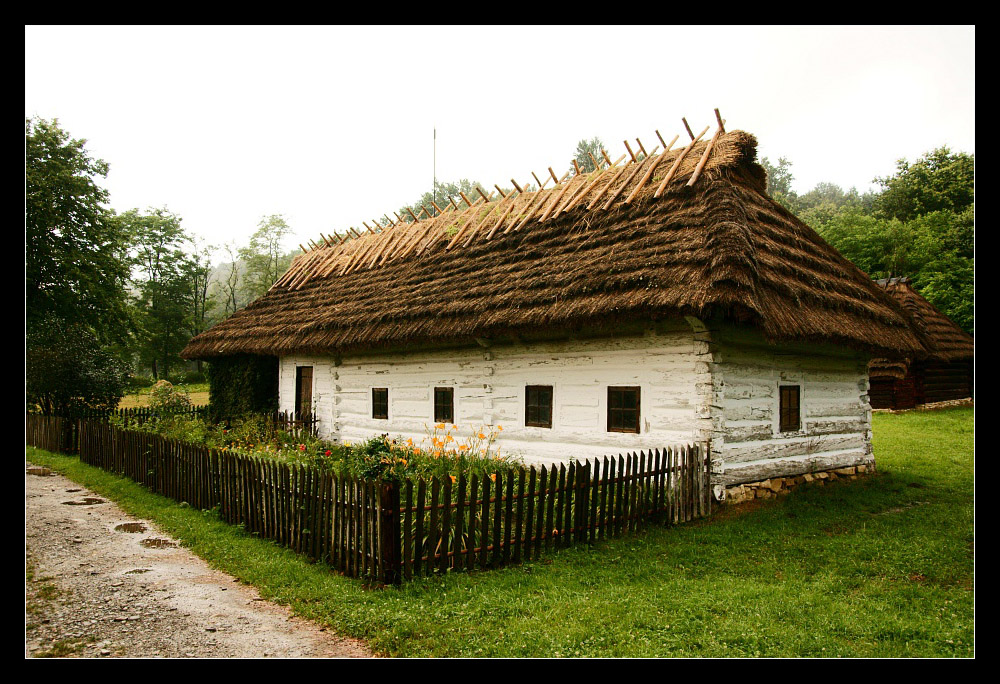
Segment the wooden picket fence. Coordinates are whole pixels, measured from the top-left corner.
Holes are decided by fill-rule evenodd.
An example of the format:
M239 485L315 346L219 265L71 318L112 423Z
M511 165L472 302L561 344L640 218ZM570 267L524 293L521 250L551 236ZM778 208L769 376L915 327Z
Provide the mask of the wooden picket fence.
M70 452L73 445L67 444L66 433L66 419L58 416L47 416L36 414L26 414L26 441L28 445L55 452Z
M535 559L556 548L609 539L634 532L650 520L673 525L710 513L709 459L702 445L690 445L547 467L522 467L505 474L396 482L356 478L311 467L213 449L114 426L103 420L78 420L80 461L126 476L160 494L201 509L218 508L222 519L325 563L347 575L390 585L418 576L455 570L485 569ZM43 447L57 426L29 416L28 444Z

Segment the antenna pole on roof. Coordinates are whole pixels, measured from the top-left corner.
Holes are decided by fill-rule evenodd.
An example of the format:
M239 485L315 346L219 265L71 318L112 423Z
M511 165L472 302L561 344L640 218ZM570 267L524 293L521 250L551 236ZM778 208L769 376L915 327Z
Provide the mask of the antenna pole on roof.
M695 137L687 121L686 122L686 118L682 117L682 121L691 139L694 141Z

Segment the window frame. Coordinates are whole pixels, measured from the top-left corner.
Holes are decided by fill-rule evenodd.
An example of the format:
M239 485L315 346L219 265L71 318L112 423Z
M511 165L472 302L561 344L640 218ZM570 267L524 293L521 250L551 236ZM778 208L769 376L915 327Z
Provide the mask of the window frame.
M801 401L802 393L802 388L800 384L778 384L778 434L795 433L802 431ZM791 417L794 411L794 425L785 419ZM794 395L794 409L789 405L789 401Z
M434 386L432 392L432 413L435 424L440 423L450 423L454 424L455 408L455 388L452 386ZM439 391L447 393L450 398L449 404L450 412L450 417L446 418L439 417L439 405L438 401Z
M371 387L371 418L374 420L389 420L389 387ZM380 402L376 402L376 392L383 392L385 397L384 402L384 415L376 415L376 407Z
M524 402L524 425L527 427L533 427L547 429L552 429L553 425L554 399L554 385L525 385ZM548 403L547 408L548 418L547 422L538 421L534 422L529 421L529 409L533 408L537 410L543 406L537 403L533 406L529 404L532 391L538 392L539 390L548 392Z
M641 416L641 386L607 386L607 400L606 431L625 434L640 434L642 425ZM618 392L622 393L635 391L635 408L633 409L620 407L616 408L612 408L612 392ZM615 411L623 412L630 411L635 411L634 429L623 427L622 428L612 427L613 423L612 416Z

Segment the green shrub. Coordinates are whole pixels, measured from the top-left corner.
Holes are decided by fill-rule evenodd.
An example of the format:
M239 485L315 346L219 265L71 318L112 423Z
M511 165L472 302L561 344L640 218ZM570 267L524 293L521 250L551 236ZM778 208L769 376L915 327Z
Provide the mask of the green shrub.
M174 387L171 383L165 380L160 380L154 385L150 391L150 407L170 411L174 411L187 409L191 407L191 401L186 389Z

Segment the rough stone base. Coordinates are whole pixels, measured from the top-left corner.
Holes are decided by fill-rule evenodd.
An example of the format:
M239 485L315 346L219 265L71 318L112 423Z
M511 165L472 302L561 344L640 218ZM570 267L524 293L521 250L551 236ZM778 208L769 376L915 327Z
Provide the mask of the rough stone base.
M975 402L973 398L965 398L967 399L950 400L921 404L911 409L871 409L877 413L897 413L932 410L957 406L966 406L975 407Z
M805 483L813 483L821 486L828 482L845 479L852 480L875 472L875 466L873 464L847 467L793 476L774 478L757 482L746 483L725 488L720 501L724 504L737 504L756 499L763 499L772 498L786 494L794 488Z

